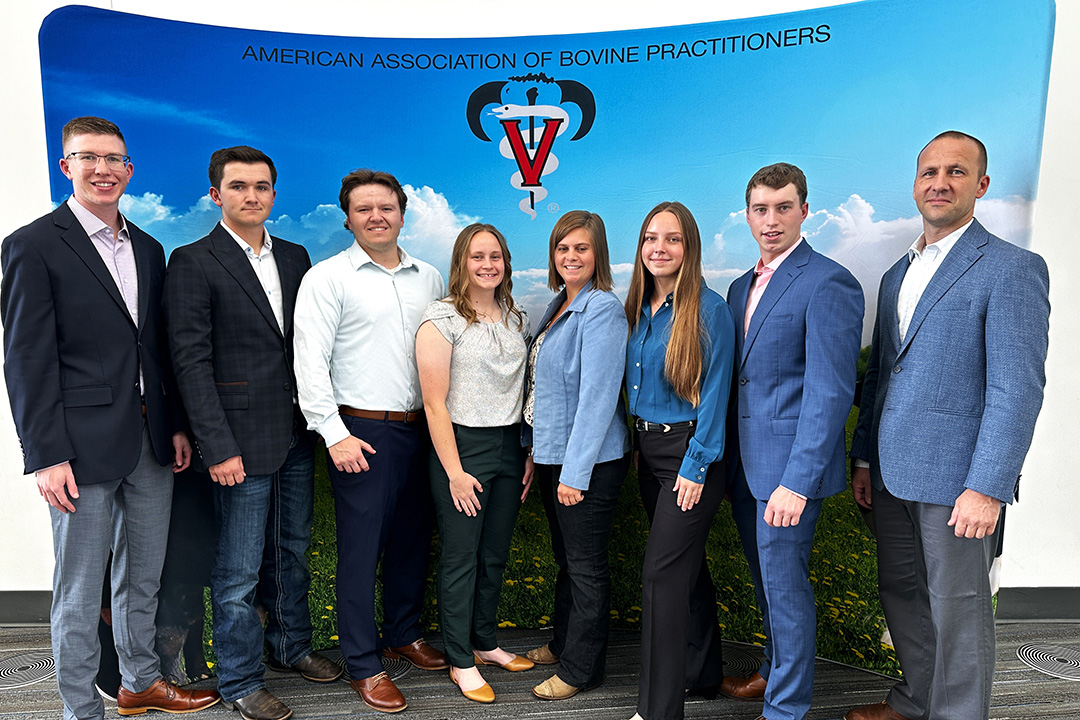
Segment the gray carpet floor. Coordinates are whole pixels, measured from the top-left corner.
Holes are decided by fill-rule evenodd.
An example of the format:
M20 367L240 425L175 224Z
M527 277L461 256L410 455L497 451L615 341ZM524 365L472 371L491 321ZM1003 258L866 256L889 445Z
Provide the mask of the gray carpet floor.
M495 668L482 669L498 696L495 704L482 706L463 699L444 672L392 669L401 675L397 682L410 704L402 720L495 720L557 718L591 720L626 720L634 714L639 660L639 634L632 631L613 631L611 638L605 684L563 702L545 702L534 698L529 689L546 678L555 669L538 667L524 673L511 673ZM1080 623L998 623L996 677L991 718L1007 719L1065 718L1080 720L1080 681L1058 678L1033 669L1016 657L1018 648L1032 643L1056 646L1080 654ZM51 664L48 629L41 627L0 627L0 719L34 720L60 718L62 708L52 677L14 688L25 678L48 673ZM841 717L849 707L882 700L893 681L888 677L819 659L816 666L814 706L808 720L830 720ZM299 676L267 672L267 686L294 710L294 718L386 717L364 706L344 681L322 686L304 682ZM686 702L687 719L753 720L760 713L760 705L723 699L707 700L696 698ZM758 647L726 642L725 649L729 674L749 674L760 656ZM547 641L548 636L536 630L506 630L499 635L504 648L519 652ZM1067 675L1075 671L1071 654L1049 653L1047 662ZM238 715L218 705L196 715L204 720L238 720ZM118 718L114 706L106 704L106 718ZM200 685L213 687L212 679Z

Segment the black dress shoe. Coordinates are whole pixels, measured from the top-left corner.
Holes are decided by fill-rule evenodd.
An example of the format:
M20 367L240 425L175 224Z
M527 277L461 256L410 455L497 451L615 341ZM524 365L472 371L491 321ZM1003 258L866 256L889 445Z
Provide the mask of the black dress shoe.
M291 710L264 687L250 694L231 702L223 703L232 709L237 710L245 720L285 720L293 715Z

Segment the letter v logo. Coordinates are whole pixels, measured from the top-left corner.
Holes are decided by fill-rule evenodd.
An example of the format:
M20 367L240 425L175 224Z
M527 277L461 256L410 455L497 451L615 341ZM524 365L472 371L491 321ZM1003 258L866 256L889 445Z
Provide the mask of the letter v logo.
M540 141L531 158L522 138L520 127L520 119L509 119L499 120L505 132L521 175L523 187L541 187L540 179L549 156L560 125L564 122L562 118L546 118L544 122L544 128L541 134Z

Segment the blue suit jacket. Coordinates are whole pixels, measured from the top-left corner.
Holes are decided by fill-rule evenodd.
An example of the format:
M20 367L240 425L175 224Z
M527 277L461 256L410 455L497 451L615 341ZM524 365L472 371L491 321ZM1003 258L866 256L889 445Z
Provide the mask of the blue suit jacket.
M1049 314L1047 266L1041 257L991 235L975 220L950 250L919 300L903 343L898 334L897 297L909 263L906 255L887 271L881 282L871 356L864 382L859 421L850 455L870 462L874 483L902 499L952 506L966 487L1009 503L1012 499L1042 401Z
M7 387L16 428L22 445L26 474L69 460L78 484L100 483L129 475L136 466L142 450L143 403L156 459L164 466L173 459L172 434L183 428L184 422L170 362L161 307L162 286L165 273L164 251L159 243L128 220L138 279L138 326L134 322L102 258L66 202L51 213L9 235L2 245L3 282L0 303L4 326L4 358ZM144 397L140 399L139 372L143 375Z
M737 447L749 489L756 499L765 500L780 485L814 500L838 493L846 486L845 461L845 424L853 399L864 306L862 289L855 279L844 267L816 252L803 240L773 274L753 315L745 339L741 333L754 270L750 270L731 284L727 298L737 322L735 382Z

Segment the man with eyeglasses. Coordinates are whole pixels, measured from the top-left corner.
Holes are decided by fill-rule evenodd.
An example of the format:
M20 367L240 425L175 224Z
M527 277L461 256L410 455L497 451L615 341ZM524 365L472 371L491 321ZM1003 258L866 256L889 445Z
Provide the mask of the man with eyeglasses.
M162 246L119 214L119 201L133 172L123 136L115 124L97 117L79 117L64 125L61 170L73 183L73 195L50 214L13 233L3 241L0 311L4 326L5 375L13 417L23 449L25 472L34 474L40 494L50 504L55 556L51 629L57 679L66 719L102 719L105 707L94 686L100 650L97 633L104 575L111 550L112 625L122 678L117 703L121 716L151 711L190 712L215 704L220 699L215 691L182 689L163 681L154 648L157 596L167 541L174 474L190 464L191 452L169 359L161 302L165 266Z

